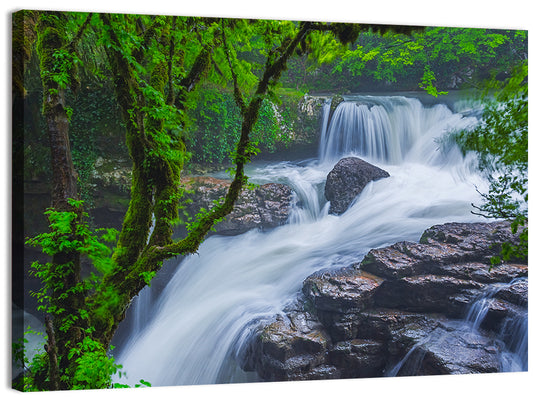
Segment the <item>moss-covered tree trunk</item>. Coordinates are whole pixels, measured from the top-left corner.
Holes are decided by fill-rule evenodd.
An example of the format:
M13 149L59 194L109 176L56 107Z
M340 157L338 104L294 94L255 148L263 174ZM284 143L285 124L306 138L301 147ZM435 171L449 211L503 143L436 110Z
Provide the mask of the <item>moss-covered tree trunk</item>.
M73 83L73 65L68 56L66 30L66 19L64 13L52 12L42 12L39 16L37 27L37 49L39 57L43 92L43 113L45 117L51 155L52 185L51 196L52 200L51 207L57 212L75 212L80 218L81 210L71 204L71 199L78 200L77 181L77 174L72 161L69 136L69 120L65 98L67 87ZM83 340L81 322L71 324L70 320L84 305L84 293L76 289L80 282L80 252L68 249L64 249L53 253L49 274L48 289L54 291L49 293L52 322L47 322L48 344L46 348L50 363L49 390L68 389L69 385L60 379L58 370L66 370L73 359L69 359L69 351ZM71 222L71 237L75 237L77 218Z

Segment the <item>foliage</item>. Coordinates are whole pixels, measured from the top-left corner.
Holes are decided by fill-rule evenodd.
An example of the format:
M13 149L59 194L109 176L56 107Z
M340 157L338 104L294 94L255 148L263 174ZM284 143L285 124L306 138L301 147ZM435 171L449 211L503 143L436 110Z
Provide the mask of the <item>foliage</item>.
M40 303L39 310L57 319L62 319L59 331L67 331L75 324L80 325L81 320L89 321L90 314L87 306L80 307L74 312L61 306L70 296L77 292L92 293L102 282L103 276L111 271L114 266L112 257L112 244L117 241L118 231L106 228L92 231L86 222L87 214L75 212L57 211L50 209L45 212L50 221L50 231L27 240L28 245L40 247L44 253L51 256L61 252L70 251L78 252L89 259L94 270L82 281L65 291L64 279L74 272L70 264L60 265L49 262L45 263L36 262L32 264L33 274L42 281L43 285L40 291L34 293ZM70 389L99 389L112 387L112 376L120 372L122 366L116 364L114 357L108 355L107 350L102 343L93 338L94 327L90 326L80 331L84 338L70 348L66 355L70 361L68 369L61 370L60 380ZM44 375L48 367L48 353L37 354L30 364L24 353L24 343L13 346L18 360L27 365L23 387L24 391L41 390L50 390L49 382ZM80 208L84 202L70 199L70 204L76 208ZM148 382L142 380L140 385L150 386ZM123 388L127 385L118 384Z
M41 347L34 355L32 359L30 359L26 349L29 342L30 341L26 338L31 335L40 336L44 335L40 332L34 331L29 325L24 332L22 337L19 337L18 340L12 343L12 354L13 362L22 369L23 377L14 381L14 388L26 391L31 390L31 383L28 383L28 380L31 380L31 374L34 373L37 368L36 361L33 360L42 355L43 350Z
M111 387L112 382L111 377L118 372L121 366L117 366L113 357L108 357L106 352L101 343L89 337L85 337L78 347L71 350L70 357L77 355L76 362L77 366L71 380L72 384L72 389L98 389Z
M72 349L69 358L79 354L76 360L77 367L72 378L65 374L62 379L67 380L71 383L71 390L87 389L131 388L130 384L112 383L112 377L116 375L120 376L124 375L121 365L117 364L113 356L108 356L101 344L86 336L83 341L77 347ZM35 354L32 359L28 359L26 348L28 342L27 335L41 335L43 334L32 330L28 327L20 341L13 343L13 356L16 363L23 367L23 374L14 381L13 387L25 392L40 391L47 388L45 379L43 386L43 376L47 374L48 364L47 354L42 349ZM133 387L150 387L151 383L142 379ZM110 346L110 350L115 349Z
M414 90L421 88L434 95L440 94L436 87L450 88L475 87L479 81L489 76L491 69L504 70L509 64L527 58L527 34L523 31L510 31L483 29L436 27L427 27L408 35L390 32L380 36L376 31L362 32L357 41L346 51L341 52L331 65L313 65L310 61L293 59L290 70L291 78L284 80L284 84L301 85L310 91L337 90L343 92L365 90L385 90L389 89Z
M78 186L81 199L85 201L85 206L92 207L94 187L90 183L96 160L99 156L116 157L126 156L127 150L123 142L124 127L121 122L119 110L111 90L95 86L81 87L78 94L68 93L67 100L75 111L70 119L70 132L72 160L78 174Z
M74 325L83 325L82 320L88 321L89 316L88 309L84 306L74 310L64 307L69 297L81 292L85 293L93 291L101 282L102 276L114 266L110 256L112 252L111 244L116 241L118 232L113 229L99 229L93 233L85 221L87 213L80 214L74 211L68 212L50 209L45 212L50 222L50 231L27 240L27 244L41 248L44 253L51 256L66 252L77 252L85 256L90 260L94 270L89 276L72 287L66 288L65 279L70 277L75 271L72 264L57 264L50 262L43 263L37 262L32 263L33 274L42 281L42 288L37 292L33 293L37 298L40 305L38 309L56 320L61 320L58 330L66 332ZM81 389L110 387L111 377L120 368L114 363L114 359L108 357L102 344L92 338L94 328L88 327L79 331L85 338L76 344L69 345L68 359L74 361L67 370L62 370L62 378L70 389ZM46 381L40 381L38 377L30 378L32 374L39 375L37 365L47 361L48 354L42 354L35 359L31 374L25 377L27 389L50 389ZM70 199L70 204L76 208L80 208L84 202Z
M42 289L36 293L42 311L48 315L46 352L34 358L31 368L31 389L78 389L111 387L111 375L122 372L109 354L111 340L131 301L159 270L165 259L195 253L210 230L231 212L241 190L249 183L243 168L261 150L271 150L292 140L295 102L288 109L280 106L277 95L281 78L294 54L319 64L333 61L360 37L363 41L351 49L336 70L342 72L348 64L351 74L362 74L368 65L375 65L375 78L392 81L409 65L422 65L425 73L423 84L431 89L440 76L424 66L422 44L391 32L412 33L412 28L348 24L138 15L41 12L39 17L37 46L42 84L43 110L47 123L52 157L53 201L62 205L46 212L51 230L26 241L53 258L50 262L33 264L33 274L42 281ZM78 183L76 176L85 181L98 151L97 138L116 111L120 114L120 125L131 161L131 198L121 231L90 229L76 188L58 183ZM199 212L188 226L187 236L177 239L173 238L173 227L180 222L178 211L182 205L181 173L192 151L203 162L218 162L228 156L233 162L232 181L226 196L217 200L211 209ZM91 84L106 84L114 89L114 98L94 106L85 103L94 94L85 84L89 75ZM386 44L373 42L374 37L361 35L369 30L385 34ZM81 256L90 260L90 270L82 270ZM54 157L64 161L62 169L55 166ZM73 152L69 154L70 143L69 126L72 130ZM195 93L204 81L210 82L205 89ZM111 116L105 115L107 105L113 108ZM472 54L471 48L465 45L464 54ZM199 97L204 106L194 108ZM190 134L195 125L199 134ZM71 156L78 169L76 173L71 161Z
M191 115L195 122L188 132L189 137L188 141L192 154L192 162L206 164L217 164L221 163L227 159L228 155L235 146L239 138L241 117L230 93L224 92L215 89L207 88L199 90L197 104ZM212 133L217 131L217 135Z
M233 99L232 94L214 87L204 87L198 91L195 109L190 112L192 121L186 133L188 147L192 155L191 162L206 165L219 165L228 161L231 153L239 139L242 117ZM251 135L251 140L257 142L259 150L271 153L281 148L285 148L293 141L294 133L293 125L297 122L297 103L304 97L300 94L288 96L283 96L283 102L278 104L265 100L260 108L257 122ZM296 107L293 103L294 97L296 101Z
M520 226L525 226L519 233L520 242L517 246L509 243L504 244L501 255L493 259L494 264L516 257L527 258L528 220L527 204L528 200L528 74L527 62L514 69L512 76L502 83L492 79L487 90L495 90L491 98L487 99L480 124L471 130L457 133L455 139L465 151L474 151L478 154L480 167L487 175L489 182L489 192L482 193L483 201L482 205L474 205L477 213L485 217L511 220L513 233L518 233Z

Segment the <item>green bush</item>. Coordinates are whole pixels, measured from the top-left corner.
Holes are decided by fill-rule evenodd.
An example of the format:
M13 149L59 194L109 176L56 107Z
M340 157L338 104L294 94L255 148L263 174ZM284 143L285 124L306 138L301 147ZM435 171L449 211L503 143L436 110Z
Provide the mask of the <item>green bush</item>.
M192 122L186 135L188 149L192 154L191 162L206 165L219 165L229 160L229 156L236 146L240 133L241 116L231 93L222 91L218 88L204 88L199 92L196 107L192 112ZM261 151L271 153L289 146L294 139L294 126L297 120L298 103L301 99L302 93L294 93L289 96L284 96L282 104L275 104L270 101L263 102L256 125L251 136L251 140L256 143Z

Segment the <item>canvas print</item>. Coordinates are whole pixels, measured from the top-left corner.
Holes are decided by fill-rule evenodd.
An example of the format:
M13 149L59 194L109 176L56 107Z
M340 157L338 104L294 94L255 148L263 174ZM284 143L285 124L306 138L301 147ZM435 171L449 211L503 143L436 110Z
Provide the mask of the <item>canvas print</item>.
M528 227L527 184L528 106L527 31L517 30L182 16L24 10L12 14L13 210L12 387L22 391L44 391L437 375L518 372L528 371Z

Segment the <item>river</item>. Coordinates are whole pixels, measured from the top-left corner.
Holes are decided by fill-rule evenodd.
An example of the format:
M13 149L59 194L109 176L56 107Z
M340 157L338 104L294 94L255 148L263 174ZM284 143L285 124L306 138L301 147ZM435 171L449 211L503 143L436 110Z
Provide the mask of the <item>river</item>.
M468 113L453 112L446 104L425 105L417 98L405 96L351 96L338 106L331 120L324 119L320 144L315 157L249 165L247 172L253 183L278 182L288 184L295 192L289 223L269 231L254 230L235 237L211 236L202 244L197 254L167 263L168 272L161 295L146 288L136 299L127 316L130 320L114 353L126 374L119 381L133 385L142 378L155 386L182 385L258 381L255 373L241 371L238 360L258 325L271 319L295 299L305 278L317 270L346 266L362 259L368 250L403 240L417 241L424 230L432 225L452 221L461 222L480 221L471 211L471 204L481 202L477 190L483 191L488 185L476 171L474 157L463 155L446 137L449 132L470 127L477 121ZM357 156L389 172L390 177L369 184L346 212L338 217L327 213L329 205L323 194L326 177L337 161L346 156ZM326 101L323 111L328 111L330 104Z

